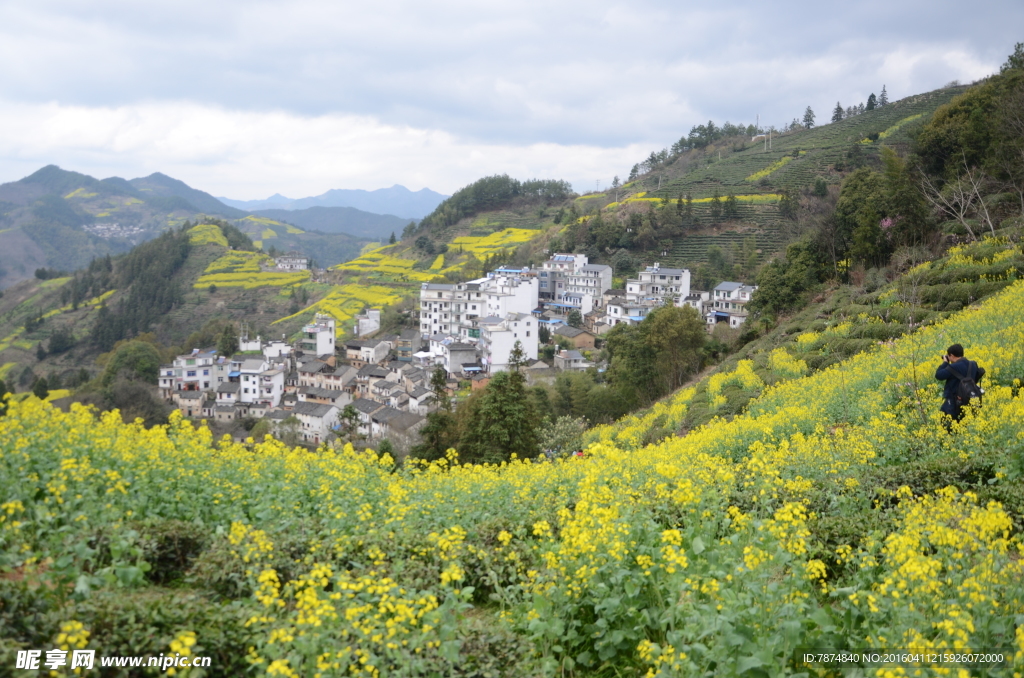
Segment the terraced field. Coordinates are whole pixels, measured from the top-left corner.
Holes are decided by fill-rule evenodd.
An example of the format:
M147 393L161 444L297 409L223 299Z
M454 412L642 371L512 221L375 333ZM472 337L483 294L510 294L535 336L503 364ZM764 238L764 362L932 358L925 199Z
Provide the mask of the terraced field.
M964 90L956 86L906 98L840 122L822 125L811 130L788 133L773 139L770 150L766 151L759 140L743 151L729 154L719 162L713 154L708 157L709 163L680 177L663 182L661 188L650 191L650 197L674 198L681 194L689 193L696 198L710 197L717 190L723 195L731 191L739 194L777 191L782 188L794 191L811 186L818 175L836 183L838 177L833 170L837 163L843 163L849 150L857 143L866 155L876 155L882 145L899 145L908 143L914 130L926 122L937 107L946 103ZM872 134L880 135L875 142L867 138Z

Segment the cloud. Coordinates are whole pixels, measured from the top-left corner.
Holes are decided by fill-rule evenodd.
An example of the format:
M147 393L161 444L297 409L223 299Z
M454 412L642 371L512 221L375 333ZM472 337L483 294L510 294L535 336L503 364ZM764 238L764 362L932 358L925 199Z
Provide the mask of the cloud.
M394 161L392 167L412 166L428 180L451 181L462 175L453 168L506 159L510 174L523 166L538 175L596 154L610 157L636 145L644 150L621 164L569 168L563 176L609 176L684 135L692 125L709 120L783 125L811 105L822 118L837 102L857 104L886 85L891 100L939 87L952 80L971 81L997 70L1024 26L1024 3L977 3L968 10L954 0L873 0L817 6L791 0L715 4L665 0L474 3L456 0L344 3L315 0L181 0L166 2L40 0L32 3L0 3L0 91L10 107L56 104L68 111L145 111L146 122L121 119L122 128L148 130L162 117L158 109L208 111L189 119L245 121L250 114L263 122L246 126L257 137L206 151L172 149L167 142L136 156L162 161L182 152L199 165L232 163L217 156L220 148L240 153L257 148L297 167L319 164L316 146L284 148L261 136L262 125L281 118L302 121L357 120L367 139L407 139L411 129L431 140L413 143L407 163ZM378 168L376 157L396 158L393 148L376 153L360 139L350 139L345 166ZM428 149L457 149L464 157L429 156ZM103 145L93 145L87 156L99 163ZM109 157L111 167L124 167L125 156ZM30 129L32 140L47 136L47 130ZM546 148L558 149L551 160L540 160ZM330 175L349 179L352 174L336 170ZM119 128L118 143L132 134Z
M532 143L523 145L471 142L444 131L386 124L369 116L333 114L305 117L285 111L256 112L233 110L187 102L152 102L118 107L98 107L0 103L0 127L11 132L0 137L0 172L10 181L51 162L99 177L114 175L129 177L160 171L214 194L243 199L263 198L275 192L301 197L339 187L372 189L399 183L415 190L424 186L448 193L482 176L503 172L521 178L565 178L582 190L592 188L596 179L607 183L645 153L645 147L634 145L608 148L581 144Z

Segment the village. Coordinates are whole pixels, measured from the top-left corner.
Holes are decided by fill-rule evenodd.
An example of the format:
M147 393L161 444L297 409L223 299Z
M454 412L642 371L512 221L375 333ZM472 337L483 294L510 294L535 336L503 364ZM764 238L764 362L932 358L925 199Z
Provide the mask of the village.
M691 271L652 264L639 272L637 279L627 279L623 289L612 289L613 267L589 263L586 255L556 253L537 268L500 267L477 279L459 283L422 283L419 295L419 327L392 334L381 332L381 309L366 308L347 329L330 316L317 313L296 341L253 339L243 325L238 352L229 356L199 346L159 368L159 393L187 418L207 420L232 431L233 438L244 441L248 432L240 422L267 421L266 431L278 436L289 431L295 441L312 447L336 439L342 431L361 441L388 440L402 447L412 445L435 401L430 379L437 367L443 368L449 395L485 388L492 374L507 369L516 343L526 356L525 372L530 383L553 379L558 372L606 368L596 357L604 335L618 324L640 324L653 309L666 305L693 307L704 319L709 332L720 324L736 329L747 319L747 305L757 287L735 282L722 282L709 292L690 289ZM305 270L309 260L291 251L275 262L283 270ZM338 335L354 337L339 342Z

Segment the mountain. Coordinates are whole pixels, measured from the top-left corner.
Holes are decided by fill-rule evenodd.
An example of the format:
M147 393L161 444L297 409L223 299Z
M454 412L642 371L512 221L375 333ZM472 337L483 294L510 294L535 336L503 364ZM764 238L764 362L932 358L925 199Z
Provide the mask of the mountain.
M403 186L397 184L391 187L369 191L358 189L333 189L317 196L292 200L278 193L265 200L240 201L227 198L218 198L221 202L232 207L249 211L274 209L297 210L316 206L325 207L350 207L376 214L395 215L404 219L419 219L433 211L447 196L425 188L418 191L411 191Z
M142 193L151 196L174 197L182 198L195 208L203 212L213 215L221 215L233 218L242 218L249 212L225 204L210 194L190 187L181 181L158 172L143 178L132 179L127 183Z
M266 209L257 211L252 214L280 221L290 223L301 228L319 231L323 233L345 233L353 236L377 240L387 239L392 232L400 236L409 219L388 215L371 213L350 207L331 207L316 206L303 209L292 210L282 209Z
M133 247L189 220L212 216L243 220L249 213L223 204L211 195L161 173L131 180L115 177L100 180L84 174L49 165L20 180L0 185L0 290L32 277L37 269L46 268L67 271L83 268L95 257L126 252ZM363 244L357 236L344 235L341 228L326 228L324 233L288 232L282 225L282 239L278 248L297 249L329 265L348 259L359 251ZM375 214L354 219L356 229L369 232L371 223L379 223L375 240L405 226L404 220ZM261 238L262 230L252 234Z

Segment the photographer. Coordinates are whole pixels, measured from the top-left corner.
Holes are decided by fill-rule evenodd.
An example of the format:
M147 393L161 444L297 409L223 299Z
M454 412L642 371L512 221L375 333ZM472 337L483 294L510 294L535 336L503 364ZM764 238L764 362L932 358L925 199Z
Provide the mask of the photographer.
M953 421L960 421L964 415L964 408L972 398L980 398L983 392L977 384L985 374L985 369L981 367L974 361L969 360L964 357L964 350L961 344L953 344L947 350L946 354L942 356L942 363L936 371L936 379L945 380L944 399L940 411L947 415L950 419L946 421L946 426L949 430Z

